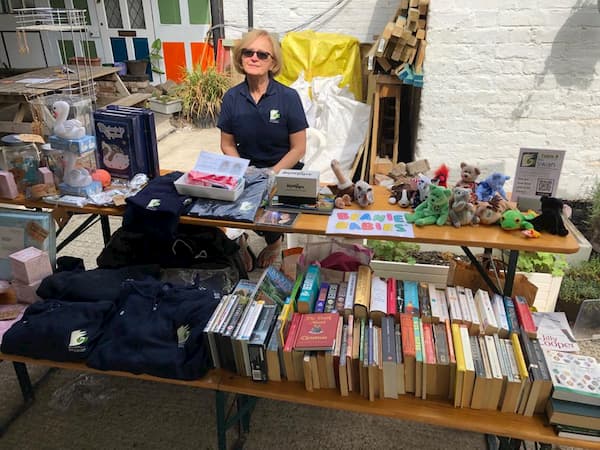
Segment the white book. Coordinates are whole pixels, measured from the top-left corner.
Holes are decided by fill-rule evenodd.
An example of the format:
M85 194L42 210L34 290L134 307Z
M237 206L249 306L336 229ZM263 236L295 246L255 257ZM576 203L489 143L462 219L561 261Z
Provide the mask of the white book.
M353 308L354 304L356 284L357 280L357 272L349 272L348 274L347 287L345 299L344 309L348 314L352 313Z
M480 316L482 328L484 333L490 335L498 331L498 327L497 325L489 296L487 292L479 288L475 295L475 302Z
M450 321L449 308L446 296L446 291L443 289L437 289L437 293L439 297L440 303L441 314L440 317L440 322L445 322L446 320Z
M475 302L473 296L472 290L469 288L465 288L465 295L467 300L467 304L469 312L471 319L471 334L481 334L481 322Z
M494 337L486 334L485 338L485 342L486 346L491 369L491 374L493 378L499 379L503 379L499 358L496 349L496 345L494 341Z
M510 366L508 360L505 347L502 343L501 340L497 334L494 334L493 337L500 366L500 370L502 374L503 378L509 379Z
M428 287L429 295L432 321L435 323L442 321L442 305L440 295L443 291L437 289L435 285L429 282Z
M387 312L387 284L386 280L374 275L372 277L371 284L370 313L377 312L381 312L384 316Z
M465 288L461 286L456 286L456 290L458 297L458 302L463 320L462 324L463 323L470 327L472 323L472 319L470 310L467 301L466 293L465 292Z
M492 307L497 321L498 329L498 335L501 337L507 337L509 332L509 328L508 321L502 295L496 294L492 295Z
M451 323L455 323L459 324L463 323L462 311L459 304L458 295L455 287L449 286L446 289L446 299L448 304Z

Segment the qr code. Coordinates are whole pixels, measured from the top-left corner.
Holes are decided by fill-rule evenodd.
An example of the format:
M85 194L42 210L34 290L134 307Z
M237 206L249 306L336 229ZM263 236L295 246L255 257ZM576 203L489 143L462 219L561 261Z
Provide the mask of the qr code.
M538 179L536 189L536 194L538 195L551 194L553 190L554 182L552 179Z

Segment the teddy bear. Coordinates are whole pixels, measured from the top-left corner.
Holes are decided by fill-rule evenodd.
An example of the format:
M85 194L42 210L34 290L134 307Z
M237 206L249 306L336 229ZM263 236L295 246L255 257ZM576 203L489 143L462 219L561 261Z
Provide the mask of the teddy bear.
M505 175L498 172L494 172L481 182L478 185L475 192L479 201L488 201L493 198L497 192L503 199L508 200L505 192L503 186L506 181L510 179L510 176Z
M338 160L331 160L331 167L338 180L337 184L328 186L336 197L334 203L336 207L341 209L351 205L352 201L356 200L359 205L364 208L374 203L374 195L372 186L363 180L353 183L346 177L341 168Z
M450 201L449 218L451 223L456 227L460 227L461 225L474 224L479 223L479 217L475 213L475 206L470 201L472 192L469 188L456 186L452 190L452 196Z
M509 209L517 209L517 204L514 202L510 202L502 198L499 194L495 194L494 197L487 202L476 202L475 207L475 214L479 219L479 223L483 225L493 225L500 221L503 212Z
M477 178L480 174L480 170L476 166L461 162L460 167L461 168L460 175L460 180L456 184L456 186L470 188L474 195L477 185ZM476 200L473 197L472 195L472 200Z
M421 226L435 224L440 226L445 225L448 219L449 211L449 201L452 191L449 189L434 185L429 185L429 194L426 200L418 206L412 214L406 214L406 220L410 223L414 223L418 226Z
M554 235L565 236L569 233L564 224L561 214L563 207L563 200L554 197L542 196L541 199L541 214L530 221L536 231L547 231Z

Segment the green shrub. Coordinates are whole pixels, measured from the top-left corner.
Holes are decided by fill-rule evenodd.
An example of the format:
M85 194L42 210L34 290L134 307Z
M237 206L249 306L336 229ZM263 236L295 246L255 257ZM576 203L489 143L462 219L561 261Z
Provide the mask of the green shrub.
M568 268L565 272L560 288L559 297L562 301L569 302L580 303L584 300L589 299L600 299L600 256L596 255L589 260Z
M535 272L548 273L554 276L563 276L566 270L569 266L564 256L562 255L543 252L520 252L517 264L517 270L524 272Z
M420 250L420 245L403 242L376 240L369 239L366 244L374 251L374 255L373 259L395 262L403 262L411 264L415 264L417 259L416 258Z

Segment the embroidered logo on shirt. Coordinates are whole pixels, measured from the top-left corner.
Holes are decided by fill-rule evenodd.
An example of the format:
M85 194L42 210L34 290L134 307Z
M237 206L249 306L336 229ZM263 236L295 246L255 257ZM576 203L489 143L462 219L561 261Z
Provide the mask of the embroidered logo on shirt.
M191 334L189 325L182 325L177 329L178 347L179 348L183 348L190 335Z
M279 110L272 109L274 110L270 110L270 122L273 123L279 123L279 119L281 118L281 114L280 114Z
M86 345L88 341L87 331L80 329L72 331L70 338L69 345L69 351L76 352L82 352L86 351L87 347Z
M158 208L160 206L161 202L161 200L159 199L151 199L148 204L147 203L146 209L154 210Z

